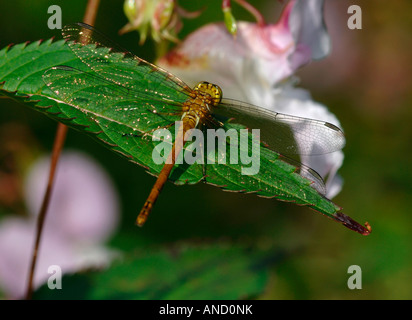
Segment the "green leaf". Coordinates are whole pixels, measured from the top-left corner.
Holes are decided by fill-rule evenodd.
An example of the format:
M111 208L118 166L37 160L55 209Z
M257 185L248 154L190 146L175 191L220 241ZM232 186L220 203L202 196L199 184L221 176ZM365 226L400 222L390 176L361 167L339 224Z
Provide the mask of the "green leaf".
M126 258L103 271L94 271L63 276L62 281L62 290L50 290L46 284L39 288L34 295L34 299L156 299L160 300L169 299L189 299L193 300L202 299L243 299L255 297L262 293L268 283L269 275L269 268L279 261L283 255L277 251L256 249L234 244L219 243L211 245L182 245L166 250L152 250L142 251Z
M93 72L86 65L91 57L85 55L85 61L80 61L70 48L62 41L53 42L49 40L45 42L36 42L29 44L20 44L0 50L0 95L7 96L41 112L58 121L87 134L115 152L144 167L150 174L158 175L164 165L153 163L152 152L159 141L152 141L152 128L164 127L173 120L179 119L181 116L160 116L139 107L131 108L136 101L124 99L108 98L105 92L119 90L119 97L126 89L111 82L93 82L98 74L117 76L119 80L132 75L131 83L143 96L137 105L160 105L162 100L158 100L151 94L144 94L145 85L153 94L156 89L182 104L186 96L174 88L172 82L163 84L162 80L168 77L168 73L154 72L149 64L141 63L135 69L127 67L120 53L109 53L107 48L96 48L101 59ZM274 197L281 200L307 206L362 234L369 234L368 230L342 213L341 208L325 197L312 187L312 181L301 176L296 167L288 163L277 153L261 145L260 156L260 169L258 174L248 176L242 174L242 164L230 164L206 165L206 178L204 174L204 167L200 164L189 165L185 163L175 166L168 179L176 184L193 184L202 180L210 184L218 186L225 190L256 194L265 197ZM75 98L58 96L43 82L43 75L54 84L61 80L63 84L76 85L79 90ZM51 68L60 65L69 66L64 76L53 74ZM239 130L241 126L225 121L224 130L233 128ZM126 112L116 112L113 107L120 107ZM190 149L190 144L185 144L185 150ZM136 125L143 116L145 120ZM140 74L138 68L145 68ZM215 158L217 162L219 156L217 152ZM183 88L181 83L175 84Z

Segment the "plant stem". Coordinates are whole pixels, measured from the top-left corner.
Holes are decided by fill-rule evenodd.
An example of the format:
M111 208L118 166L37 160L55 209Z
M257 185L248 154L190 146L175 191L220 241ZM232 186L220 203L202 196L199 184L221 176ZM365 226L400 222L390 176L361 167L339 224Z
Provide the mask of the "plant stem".
M56 168L61 151L64 145L67 133L68 127L58 122L52 153L50 168L47 186L37 220L35 243L32 254L32 258L29 271L29 277L26 294L26 299L31 299L33 292L33 283L41 238L45 220L52 192ZM89 25L93 25L95 20L100 0L88 0L88 1L83 21Z
M90 25L94 25L100 0L89 0L87 5L85 13L83 18L83 22L88 24Z
M33 291L33 282L35 270L38 254L41 237L45 219L52 191L55 173L56 168L58 160L60 154L64 144L67 131L67 127L60 123L58 125L54 143L53 148L50 167L49 176L46 190L38 217L37 221L35 242L32 255L32 259L29 271L29 277L26 295L26 299L31 299Z
M245 9L251 13L255 18L257 22L257 24L261 27L265 26L266 23L265 22L263 15L253 6L245 0L234 0Z

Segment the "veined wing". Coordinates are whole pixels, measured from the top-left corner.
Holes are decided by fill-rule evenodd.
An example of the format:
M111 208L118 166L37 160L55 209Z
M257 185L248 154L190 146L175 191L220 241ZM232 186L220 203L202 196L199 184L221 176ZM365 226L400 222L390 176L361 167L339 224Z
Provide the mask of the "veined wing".
M188 99L191 89L182 81L168 72L136 56L113 42L97 30L86 24L78 23L65 26L62 31L62 35L71 49L81 61L101 77L127 89L130 95L137 99L143 99L163 102L156 105L156 112L173 112L180 111L179 105Z
M281 154L286 155L318 155L330 153L339 150L343 148L345 144L345 138L342 130L332 124L322 121L304 118L273 112L247 103L229 99L223 99L221 104L214 109L214 113L219 116L234 119L230 122L242 124L249 129L260 129L260 137L261 141L267 144L268 148Z
M154 111L160 106L168 106L167 102L160 100L154 100L150 97L136 95L134 90L132 95L129 89L104 78L92 71L87 72L74 68L66 66L56 66L46 71L43 76L44 81L49 88L64 102L82 111L91 119L95 121L100 118L107 120L119 129L119 133L123 134L144 133L155 130L160 127L164 127L175 121L180 120L180 115L176 115L162 114Z
M310 184L319 194L326 195L326 190L325 183L320 175L314 170L298 161L263 146L260 140L252 133L247 130L238 130L246 128L237 123L225 122L222 127L228 134L230 130L235 130L223 138L220 143L214 144L215 148L207 149L207 154L205 162L205 182L220 186L224 188L226 184L232 184L236 182L237 187L232 187L231 191L252 192L264 197L276 197L283 200L290 201L292 190L304 197L305 190L301 188L303 182L297 178L298 175L308 180L306 184ZM217 163L231 164L229 165L215 165ZM204 143L209 147L209 140ZM210 139L207 134L206 139ZM209 136L213 141L213 136ZM225 146L219 144L223 142Z

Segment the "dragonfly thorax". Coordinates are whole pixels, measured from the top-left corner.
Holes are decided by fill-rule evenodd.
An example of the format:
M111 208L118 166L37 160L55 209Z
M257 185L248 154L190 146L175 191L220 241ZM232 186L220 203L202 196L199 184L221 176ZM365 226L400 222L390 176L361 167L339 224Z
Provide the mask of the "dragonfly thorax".
M221 101L222 95L222 91L219 86L206 82L201 82L196 85L191 93L191 99L190 99L184 103L182 119L186 124L187 128L192 128L197 127L199 123L203 123L207 118L211 119L211 115L213 111L213 108L217 106Z
M202 81L204 82L200 82L195 86L194 90L204 95L208 95L211 98L212 106L213 107L217 106L221 101L222 97L222 92L221 88L217 85L208 82Z

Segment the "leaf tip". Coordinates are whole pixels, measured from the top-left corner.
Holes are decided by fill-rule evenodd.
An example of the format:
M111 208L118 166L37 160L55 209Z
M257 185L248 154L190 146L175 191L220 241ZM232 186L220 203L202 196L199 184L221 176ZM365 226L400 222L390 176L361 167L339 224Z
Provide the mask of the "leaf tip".
M367 221L364 226L360 224L348 216L344 214L341 212L337 212L335 216L336 220L341 223L346 227L365 236L370 234L372 230L371 226Z

